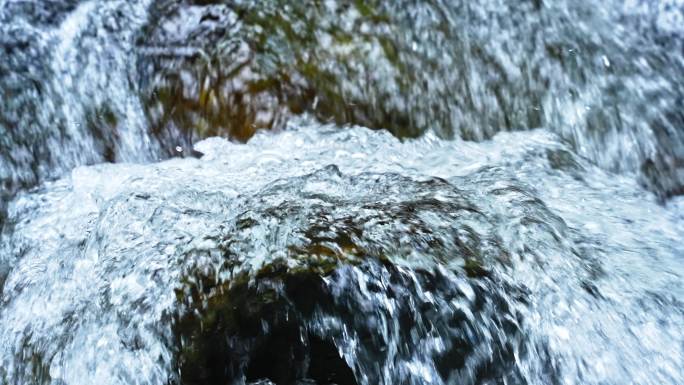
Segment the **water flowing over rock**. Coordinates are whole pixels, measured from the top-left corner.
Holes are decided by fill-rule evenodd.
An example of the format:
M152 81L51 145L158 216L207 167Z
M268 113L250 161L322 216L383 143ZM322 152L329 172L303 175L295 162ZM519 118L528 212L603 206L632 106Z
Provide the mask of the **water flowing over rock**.
M0 251L0 265L6 265L0 328L0 378L7 383L178 383L189 384L304 381L370 384L528 383L606 383L677 384L681 378L683 297L682 201L676 198L665 207L628 178L610 176L576 155L554 135L544 131L498 135L488 142L443 141L432 135L402 143L386 133L351 127L339 128L296 119L279 135L260 133L244 146L215 138L197 144L203 159L176 159L152 165L104 165L74 169L71 175L12 201ZM646 373L640 364L646 360L653 365Z
M598 5L587 1L457 2L429 1L292 3L282 0L225 2L206 1L82 2L3 1L0 5L4 55L0 76L0 91L7 102L0 109L2 164L0 177L9 192L63 174L74 166L109 161L147 161L178 154L177 148L190 150L195 140L220 134L244 141L259 129L281 129L289 117L308 111L322 120L387 129L400 137L415 137L431 129L441 136L483 140L501 131L549 128L570 142L574 151L610 171L639 174L640 182L663 198L680 193L684 184L683 93L684 64L682 60L684 7L680 1L609 1Z
M59 176L79 165L108 161L139 161L155 159L156 150L147 136L140 103L135 93L133 66L135 59L130 53L137 26L144 24L146 8L144 2L106 2L100 5L94 2L64 2L2 1L0 5L0 50L3 58L0 62L0 92L3 102L0 106L0 179L3 184L3 193L34 185L39 181Z
M415 136L430 129L443 136L480 140L500 131L549 127L573 143L574 150L612 171L641 172L643 183L664 196L681 190L684 140L680 129L684 125L682 83L684 64L682 60L681 30L657 18L651 28L633 26L644 18L634 18L639 6L614 2L597 12L595 4L574 1L549 4L538 2L442 2L438 1L360 2L341 4L334 2L298 3L276 0L263 2L213 2L209 5L175 5L165 9L143 51L155 79L151 89L153 122L170 127L197 126L199 135L227 133L242 140L259 128L280 126L287 116L307 109L322 119L387 129L400 136ZM656 19L661 13L654 9L648 17ZM665 34L674 34L675 38L663 39Z
M0 0L0 269L0 385L211 385L584 384L681 385L684 381L684 31L683 0L541 1L422 1L144 0Z

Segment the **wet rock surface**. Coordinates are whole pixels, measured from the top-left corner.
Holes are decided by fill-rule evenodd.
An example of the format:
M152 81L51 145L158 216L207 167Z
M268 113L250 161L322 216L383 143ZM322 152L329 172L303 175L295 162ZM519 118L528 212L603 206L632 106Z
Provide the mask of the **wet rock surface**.
M478 319L492 317L493 327L505 328L512 334L519 332L517 322L505 318L511 316L505 300L496 296L495 282L476 284L475 293L453 285L454 278L466 284L468 276L486 276L484 264L505 262L505 253L490 235L479 233L468 225L456 226L459 221L487 220L476 206L445 181L433 180L418 183L396 175L360 175L349 179L333 167L301 178L279 181L259 193L246 207L264 207L246 211L224 225L218 253L197 268L177 294L184 305L175 327L180 355L178 363L182 384L228 383L266 378L279 385L309 380L319 383L356 384L359 377L363 383L379 383L417 377L401 362L423 354L434 360L444 381L452 377L462 377L465 370L477 370L474 383L504 376L517 379L510 361L515 347L488 340L476 331L481 326L449 306L450 301L464 301L473 304ZM410 259L418 254L431 256L439 264L453 263L456 272L405 269L395 266L387 256ZM418 347L394 345L402 341L427 342L434 332L442 337L447 351L417 351ZM268 262L251 275L240 274L245 255L263 256ZM379 202L375 197L389 195L400 185L408 201ZM476 364L478 347L490 346L492 353L488 360ZM328 195L324 191L339 190L333 185L340 185L360 201L344 195ZM358 340L353 351L343 351L350 333ZM378 308L369 301L368 295L382 300L391 306ZM456 233L446 231L440 224L459 227ZM397 371L388 378L381 369ZM326 352L328 358L321 361L319 354ZM466 338L463 330L474 333ZM427 293L434 299L420 298ZM467 369L464 361L474 362ZM355 216L349 215L350 211L359 210ZM265 240L255 234L265 234ZM462 363L452 361L456 356Z
M561 134L579 153L611 171L640 173L642 184L665 199L681 190L684 140L680 129L684 121L679 106L684 97L677 86L684 73L677 36L681 32L653 9L651 26L644 24L641 6L621 4L597 14L589 4L528 2L505 4L444 3L440 1L383 3L373 2L291 4L283 1L252 2L216 2L164 3L153 13L158 15L142 43L143 76L148 85L146 108L156 130L175 138L185 130L186 142L209 135L225 135L244 141L258 129L280 129L289 116L306 111L325 121L387 129L399 137L414 137L432 129L442 136L478 140L489 138L496 132L547 127ZM677 3L670 8L677 15ZM613 28L618 21L626 26Z
M476 312L505 314L510 316L505 300L492 297L486 284L479 287L472 298L454 287L452 279L437 271L410 272L387 263L367 261L355 267L343 266L324 276L312 271L289 272L284 266L269 266L249 282L239 278L224 287L208 284L188 290L196 303L201 303L202 307L190 306L176 325L180 343L179 368L182 384L204 384L267 380L277 384L286 384L304 381L320 384L358 384L356 377L365 383L381 383L386 380L370 363L391 367L398 363L398 374L390 376L396 380L413 377L408 368L402 367L396 354L410 356L419 353L409 346L399 347L400 352L394 352L390 344L376 335L381 322L396 318L396 324L385 326L398 338L410 340L437 334L444 338L445 350L433 357L437 371L444 381L464 376L467 370L475 370L474 384L504 378L515 381L522 381L512 364L515 346L488 342L475 331L477 327L466 314L448 309L450 301L472 301ZM394 304L393 314L371 314L359 300L363 289L368 289L375 295L386 292L386 300ZM359 339L355 361L350 364L340 353L345 344L344 332L356 334ZM518 320L503 317L496 320L492 326L505 329L508 337L520 338ZM491 358L467 368L465 363L477 361L478 349L492 348ZM338 325L324 325L317 321L327 318L336 320L350 328L345 330ZM420 297L419 290L434 296L438 302L414 300ZM364 310L371 321L359 322L357 315Z

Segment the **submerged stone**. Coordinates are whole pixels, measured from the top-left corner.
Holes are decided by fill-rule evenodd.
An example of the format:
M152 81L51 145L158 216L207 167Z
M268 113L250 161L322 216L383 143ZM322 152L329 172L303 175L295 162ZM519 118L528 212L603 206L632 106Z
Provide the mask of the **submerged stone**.
M306 320L310 319L316 307L330 306L330 293L323 281L324 277L313 271L292 272L283 267L268 266L254 278L238 277L223 283L202 283L201 288L192 284L183 285L178 294L182 304L182 311L176 320L174 326L178 347L177 365L181 384L209 384L260 381L271 381L276 384L292 384L298 381L310 381L317 384L357 385L352 369L340 355L333 341L307 330Z
M383 382L383 370L397 366L391 379L417 378L407 362L419 355L437 376L431 383L463 377L474 370L473 385L494 378L520 379L513 357L517 347L486 338L492 327L510 336L519 335L521 316L503 299L501 290L511 293L519 290L496 279L497 265L511 262L492 232L469 225L475 221L488 222L480 207L446 181L435 178L416 182L398 175L361 174L349 178L336 167L328 167L313 174L274 183L243 203L245 210L222 225L216 250L188 250L184 260L197 262L189 265L175 294L180 306L173 316L178 384L202 384L268 381L277 384L313 383L318 384L367 384ZM479 358L478 349L488 349L493 353L486 359ZM440 346L428 346L433 335L440 337ZM396 200L399 188L406 199ZM372 194L364 190L372 185ZM346 193L339 195L341 185Z
M175 318L174 328L177 344L176 362L180 385L198 384L270 382L280 385L300 383L349 385L383 382L382 375L374 365L392 365L395 341L386 340L385 333L398 334L395 338L405 341L427 338L432 333L439 333L445 348L432 353L431 357L444 382L465 369L465 362L475 360L478 344L488 344L478 332L468 336L461 334L478 326L466 314L439 308L452 301L465 301L472 304L472 311L494 317L496 325L512 335L519 333L516 321L506 320L511 309L492 291L493 287L474 287L475 293L460 290L440 271L407 271L385 262L370 259L357 266L343 264L323 275L317 270L287 269L285 261L267 266L253 277L239 276L224 282L214 282L215 278L200 274L189 278L176 292L182 304ZM495 344L488 347L495 353L491 361L468 367L478 371L473 384L503 376L510 379L518 378L512 361L513 347ZM391 304L389 308L378 307L366 308L363 290L368 290ZM418 347L401 346L399 355L410 354ZM451 334L443 329L449 325L458 329ZM391 378L416 375L400 372ZM355 340L354 346L349 346L349 337Z

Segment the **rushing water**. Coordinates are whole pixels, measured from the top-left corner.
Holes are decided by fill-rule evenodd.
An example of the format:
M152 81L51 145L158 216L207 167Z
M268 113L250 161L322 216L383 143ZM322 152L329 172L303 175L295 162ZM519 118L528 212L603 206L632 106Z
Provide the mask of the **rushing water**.
M0 273L0 384L361 384L684 384L684 109L684 4L680 1L499 1L295 2L278 1L56 1L0 0Z

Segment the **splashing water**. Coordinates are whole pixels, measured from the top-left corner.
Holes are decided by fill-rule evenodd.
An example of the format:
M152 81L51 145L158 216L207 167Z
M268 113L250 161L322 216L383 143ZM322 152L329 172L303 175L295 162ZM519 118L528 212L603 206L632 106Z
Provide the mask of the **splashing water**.
M291 4L283 1L237 2L8 1L0 1L0 95L0 178L3 182L0 242L0 384L681 384L684 380L684 200L678 194L682 187L683 4L677 1L541 2L377 2ZM152 163L171 154L186 156Z
M495 136L494 141L477 144L460 141L445 142L430 135L403 143L381 132L297 122L286 132L276 135L261 134L244 146L213 138L196 146L206 155L200 160L175 160L152 165L107 165L75 169L71 176L16 199L10 207L11 232L1 251L10 272L4 284L2 322L3 377L11 384L37 378L68 383L163 383L183 376L176 371L176 336L195 331L174 330L173 315L203 304L178 302L177 291L204 276L221 283L284 259L289 270L310 269L310 258L333 264L316 294L305 291L289 305L299 309L300 296L316 303L315 310L301 312L297 326L311 335L334 343L359 383L486 383L493 380L520 383L678 383L682 378L683 277L681 200L674 199L665 208L628 178L608 175L574 155L555 136L543 131Z

